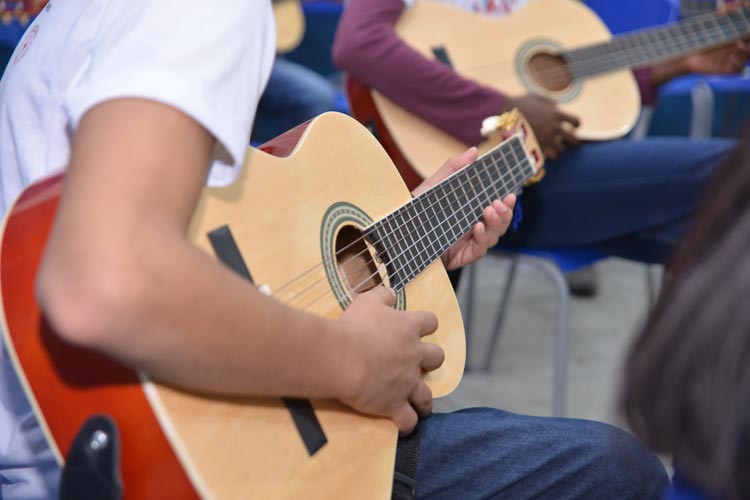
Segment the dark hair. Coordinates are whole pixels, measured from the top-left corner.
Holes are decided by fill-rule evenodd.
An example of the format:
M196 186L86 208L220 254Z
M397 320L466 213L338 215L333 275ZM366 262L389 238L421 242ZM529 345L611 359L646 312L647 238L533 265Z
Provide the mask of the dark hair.
M624 411L632 430L656 451L670 453L689 481L717 499L750 499L750 149L745 144L717 174L692 228L682 242L670 268L671 274L640 337L636 342L627 360L622 401Z

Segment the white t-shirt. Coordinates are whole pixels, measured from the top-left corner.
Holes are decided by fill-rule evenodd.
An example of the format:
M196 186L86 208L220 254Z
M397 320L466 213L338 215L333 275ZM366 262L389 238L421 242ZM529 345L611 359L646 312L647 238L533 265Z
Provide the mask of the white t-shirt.
M271 2L264 0L225 0L213 3L194 0L52 0L29 28L14 53L0 83L0 215L4 214L24 186L49 173L67 167L72 135L85 112L98 103L117 97L143 97L172 105L202 124L217 140L209 181L212 185L229 184L235 177L244 158L257 103L267 81L275 52L274 31ZM56 496L57 468L13 372L5 350L0 344L0 499L50 498Z
M528 0L435 0L450 4L463 9L495 16L501 16L509 14L513 12L528 2ZM411 5L417 0L403 0L407 7Z

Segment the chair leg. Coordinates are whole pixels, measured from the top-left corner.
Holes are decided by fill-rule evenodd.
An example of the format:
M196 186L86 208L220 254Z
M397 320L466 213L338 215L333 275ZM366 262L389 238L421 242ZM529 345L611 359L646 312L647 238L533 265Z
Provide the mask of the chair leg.
M704 81L697 82L691 91L691 101L692 109L690 129L690 138L706 138L711 136L712 128L712 121L714 113L714 94L710 85Z
M503 289L501 299L493 326L491 330L489 345L486 351L483 367L483 371L490 371L496 348L503 326L507 309L518 264L518 257L514 255L509 257L510 262L510 266Z
M645 280L646 289L647 295L647 307L649 311L655 303L656 297L656 285L654 277L651 266L648 264L644 264Z
M563 274L559 267L547 259L525 256L523 261L535 266L549 276L557 288L558 296L558 309L556 331L553 392L552 415L558 417L564 416L565 410L567 383L567 371L569 328L569 307L570 299L569 290Z

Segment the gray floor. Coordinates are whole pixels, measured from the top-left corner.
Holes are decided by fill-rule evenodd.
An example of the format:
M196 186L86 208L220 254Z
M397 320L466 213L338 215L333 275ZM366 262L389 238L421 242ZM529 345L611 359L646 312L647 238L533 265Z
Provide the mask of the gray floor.
M623 358L646 314L648 299L644 266L617 259L609 259L596 265L599 278L599 292L595 298L572 299L570 313L570 340L568 370L567 416L596 419L623 426L623 422L615 407ZM436 402L436 411L447 411L472 406L493 406L516 412L538 415L551 415L555 316L557 305L555 289L546 277L533 268L521 267L517 275L507 318L490 372L471 370L466 373L458 389L452 394ZM475 366L480 365L486 351L489 332L500 296L500 286L507 272L508 262L500 257L494 256L481 260L479 266L474 325L469 335L470 362ZM463 279L459 291L459 300L465 305L467 280Z

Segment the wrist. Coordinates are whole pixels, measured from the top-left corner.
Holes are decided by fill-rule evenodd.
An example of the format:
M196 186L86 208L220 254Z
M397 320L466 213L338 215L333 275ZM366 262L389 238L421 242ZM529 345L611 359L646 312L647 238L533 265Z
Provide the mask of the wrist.
M343 402L352 401L360 394L365 381L364 357L362 345L357 333L350 322L332 320L330 331L333 347L331 361L331 371L330 375L332 383L333 397Z
M504 95L500 106L499 113L501 115L512 110L513 109L518 107L516 100L512 96Z
M657 87L676 77L694 72L693 69L692 58L689 56L684 56L655 65L652 70L652 84Z

